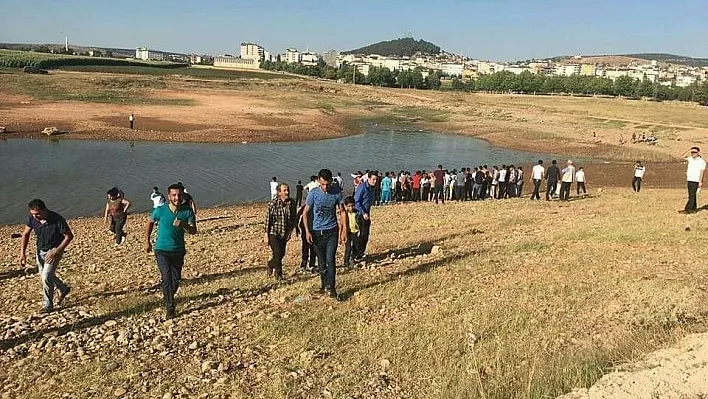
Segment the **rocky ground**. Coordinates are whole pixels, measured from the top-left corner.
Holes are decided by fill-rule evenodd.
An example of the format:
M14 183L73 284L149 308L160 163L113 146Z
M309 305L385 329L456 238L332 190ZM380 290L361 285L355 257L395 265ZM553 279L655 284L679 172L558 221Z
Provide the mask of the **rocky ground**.
M704 327L707 278L701 259L706 255L704 214L678 215L684 191L649 189L638 196L623 189L611 189L566 203L531 202L526 199L441 205L417 204L391 206L376 210L369 263L337 271L341 302L317 296L318 277L299 271L299 238L293 239L286 257L286 279L278 284L266 277L265 266L269 252L262 242L262 204L200 211L199 234L189 238L184 280L178 295L178 318L164 322L154 257L143 252L143 215L130 216L127 244L116 249L101 220L92 218L69 221L77 236L61 263L60 274L73 288L65 303L52 314L40 315L39 280L32 270L22 270L16 263L19 239L10 237L20 226L0 226L0 398L274 397L308 398L313 397L389 398L412 397L549 397L591 385L607 372ZM651 356L640 374L621 374L621 389L636 384L661 397L679 397L675 392L707 393L701 379L706 370L704 337L694 345L678 346L669 362Z

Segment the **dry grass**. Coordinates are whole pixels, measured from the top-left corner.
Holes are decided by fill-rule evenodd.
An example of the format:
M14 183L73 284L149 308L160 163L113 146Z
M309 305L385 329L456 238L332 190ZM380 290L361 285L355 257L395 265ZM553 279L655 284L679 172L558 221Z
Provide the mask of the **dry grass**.
M695 262L708 256L703 215L678 216L674 210L683 206L683 190L645 190L639 195L613 188L601 195L562 204L522 200L444 205L420 204L388 207L374 212L372 254L399 253L400 259L381 258L369 269L339 270L338 284L344 303L310 299L310 292L318 287L318 279L294 274L286 283L273 288L261 269L269 254L259 242L261 206L229 209L242 216L203 222L202 233L190 240L185 288L180 292L181 322L175 328L175 338L204 336L208 331L219 330L208 356L218 359L243 359L246 346L259 352L256 367L232 371L225 386L197 380L191 394L206 392L262 397L322 397L338 397L495 398L547 398L593 383L607 370L705 326L708 274L704 262ZM120 322L148 323L159 314L160 296L135 287L148 286L155 275L152 258L140 252L137 220L127 247L115 252L104 242L81 234L63 270L76 288L73 304L98 315L114 313ZM199 359L184 349L166 357L135 352L128 359L123 348L116 348L95 360L61 369L63 385L54 391L81 396L93 386L105 389L142 380L138 373L159 369L160 378L138 397L160 397L166 388L185 385L185 376L199 376ZM22 316L35 311L37 281L32 277L0 289L0 313ZM61 354L45 353L30 362L35 370L62 363ZM13 264L9 228L0 228L4 265ZM299 261L299 242L294 241L285 260L290 272ZM103 362L122 357L122 368L112 373L97 373ZM75 228L88 234L98 228L97 220L72 221ZM25 397L47 397L43 384L30 384ZM441 255L422 255L418 248L433 244L442 247ZM9 364L7 378L22 380L25 369ZM97 288L106 273L110 273L109 287ZM202 217L224 215L222 210L206 212ZM272 292L249 297L265 287Z

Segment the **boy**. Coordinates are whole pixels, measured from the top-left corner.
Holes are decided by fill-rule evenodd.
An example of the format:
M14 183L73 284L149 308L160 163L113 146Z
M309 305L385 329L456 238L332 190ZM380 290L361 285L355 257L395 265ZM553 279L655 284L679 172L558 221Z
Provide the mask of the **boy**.
M361 223L360 219L360 215L355 208L355 199L353 196L349 196L344 199L344 204L346 209L347 219L347 232L348 238L345 249L344 265L347 267L351 266L350 261L351 259L356 257L359 253L358 237Z

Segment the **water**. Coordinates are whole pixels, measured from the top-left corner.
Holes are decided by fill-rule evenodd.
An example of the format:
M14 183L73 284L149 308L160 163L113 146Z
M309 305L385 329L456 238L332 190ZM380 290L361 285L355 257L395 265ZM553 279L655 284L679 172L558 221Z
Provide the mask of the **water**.
M542 155L498 148L478 139L415 131L393 131L371 126L365 134L343 138L309 142L258 144L194 144L147 142L136 142L133 147L129 142L61 140L25 140L15 139L0 141L0 224L21 223L27 212L26 205L31 198L42 198L49 207L67 217L96 215L104 213L106 191L113 186L121 187L132 202L131 212L147 211L152 207L149 198L152 186L158 186L164 192L167 186L178 181L183 182L200 207L267 200L269 193L269 182L274 175L291 185L291 194L298 179L305 183L321 168L330 168L334 173L341 172L347 188L351 186L349 174L358 170L375 169L391 171L410 170L432 170L439 162L449 169L483 164L532 163Z

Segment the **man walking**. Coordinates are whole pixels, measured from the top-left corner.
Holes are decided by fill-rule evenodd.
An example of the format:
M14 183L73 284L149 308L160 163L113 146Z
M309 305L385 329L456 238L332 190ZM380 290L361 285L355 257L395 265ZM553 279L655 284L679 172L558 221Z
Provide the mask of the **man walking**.
M540 200L540 186L542 181L544 177L545 169L542 165L543 165L543 160L539 160L537 164L532 169L532 181L534 188L531 198L531 200Z
M286 246L291 237L293 231L296 227L298 219L296 204L290 197L288 184L283 183L279 183L277 189L277 197L269 203L265 228L266 235L265 240L266 245L269 245L272 251L272 256L268 264L268 276L274 275L276 280L282 280L282 260L286 253Z
M345 244L347 239L346 232L346 215L343 203L343 196L341 190L333 186L332 173L329 169L321 169L318 174L319 188L311 191L307 197L303 217L307 241L314 244L317 255L319 267L321 271L321 285L320 292L336 299L338 298L336 290L336 272L335 259L338 243ZM308 222L312 218L312 225Z
M131 204L131 202L120 196L117 189L115 188L108 191L108 198L105 209L104 216L104 221L109 225L109 215L111 219L110 224L111 230L114 234L115 246L121 245L125 240L125 233L123 229L127 221L128 210Z
M702 187L702 181L705 169L706 169L706 163L700 155L700 150L697 146L690 149L690 155L687 159L687 177L688 199L684 209L681 213L693 213L697 211L697 199L696 197L698 189Z
M640 192L641 187L641 183L646 170L644 166L642 165L641 161L637 161L634 168L634 177L632 183L633 191L638 192Z
M151 238L153 228L157 223L157 236L155 242L155 257L161 276L161 285L165 310L167 319L175 318L175 307L174 296L179 287L186 252L184 238L184 232L191 234L197 234L195 214L189 204L184 201L184 187L180 184L174 184L168 187L168 203L154 209L148 221L146 231L146 252L150 253L153 249Z
M566 168L562 169L561 187L560 199L568 202L569 198L571 189L575 176L575 168L571 160L568 160Z
M129 126L132 131L134 128L134 115L132 112L129 117Z
M557 185L560 179L560 171L557 165L557 161L553 160L551 165L548 169L546 177L547 181L546 198L547 202L551 200L555 193Z
M580 192L582 188L583 195L586 196L587 195L586 186L586 179L584 169L583 167L579 167L578 170L575 175L576 185L576 191L578 196L580 196Z
M164 204L166 200L163 194L159 192L159 191L158 187L153 187L153 191L151 195L150 194L150 198L153 203L153 209L158 207Z
M304 188L301 180L298 180L296 187L296 197L295 201L298 208L301 206L303 195Z
M366 176L366 177L357 188L354 195L356 213L362 217L359 227L359 242L357 246L358 252L354 254L355 260L361 260L365 255L366 249L369 239L371 223L370 217L370 213L373 197L373 187L375 187L378 176L378 171L369 171Z
M438 200L441 200L443 205L445 202L445 178L446 172L442 169L442 165L438 165L438 169L433 172L434 177L434 181L435 193L434 192L435 203L438 204Z
M57 300L58 307L70 292L71 288L59 279L56 275L56 270L66 248L73 239L73 234L65 219L57 213L49 210L41 199L34 199L28 203L29 213L25 227L22 233L20 255L20 265L24 268L26 264L26 252L31 232L34 231L37 239L36 261L42 285L43 301L42 313L49 313L54 309L53 296L55 287L59 292Z
M271 201L275 199L276 199L277 195L278 186L277 177L272 177L272 179L270 183L270 199Z

